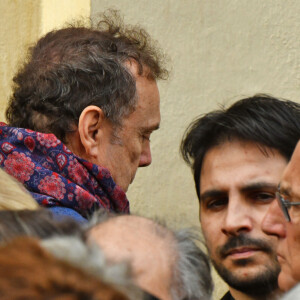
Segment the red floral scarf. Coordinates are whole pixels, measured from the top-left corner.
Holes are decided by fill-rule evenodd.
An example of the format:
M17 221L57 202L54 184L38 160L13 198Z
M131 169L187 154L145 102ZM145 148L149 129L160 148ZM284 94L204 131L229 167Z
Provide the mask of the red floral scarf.
M74 155L55 135L42 133L20 128L9 127L4 123L0 123L0 165L8 173L24 184L40 205L48 207L60 206L70 208L75 210L85 217L89 215L97 209L102 208L116 212L129 213L129 203L124 192L113 180L108 170L100 166L93 164Z

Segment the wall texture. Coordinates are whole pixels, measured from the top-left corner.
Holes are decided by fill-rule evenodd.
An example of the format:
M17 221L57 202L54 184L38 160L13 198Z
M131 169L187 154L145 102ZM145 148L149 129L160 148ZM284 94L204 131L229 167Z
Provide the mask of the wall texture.
M71 22L80 18L85 18L90 16L90 0L41 0L41 11L40 15L41 21L40 32L40 36L55 28L59 28L66 23Z
M120 9L128 23L141 23L169 55L171 60L172 73L168 82L160 83L162 123L161 128L151 139L153 156L153 162L150 167L139 170L135 180L129 191L129 195L132 211L150 216L158 216L174 226L198 226L198 204L190 171L179 157L178 151L181 138L186 127L196 116L217 108L219 104L227 104L242 97L264 92L298 101L300 94L300 17L300 1L284 0L263 1L259 0L212 0L208 1L188 0L147 0L133 1L107 0L92 0L92 14L109 7L114 7ZM221 281L217 279L215 299L219 298L225 289Z
M0 90L1 94L0 107L0 121L4 121L4 110L10 94L11 81L17 67L24 58L25 49L26 49L28 45L35 41L38 35L40 23L40 3L36 0L13 0L15 1L7 0L0 0L0 7L1 16L0 21ZM25 1L27 5L23 5Z

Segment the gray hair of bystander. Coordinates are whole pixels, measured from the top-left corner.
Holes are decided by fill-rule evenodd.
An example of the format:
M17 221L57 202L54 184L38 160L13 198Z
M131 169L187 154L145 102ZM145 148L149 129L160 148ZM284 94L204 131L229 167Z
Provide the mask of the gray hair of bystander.
M164 222L150 219L153 223L153 230L157 236L164 239L167 238L167 233L170 233L173 238L174 243L170 244L170 247L177 257L176 263L172 270L172 275L170 293L173 300L206 300L211 299L213 288L213 283L210 270L210 264L207 256L197 244L198 243L202 244L203 243L199 236L198 230L194 229L188 229L172 230L165 225ZM88 225L87 232L95 226L106 222L114 218L122 217L123 216L103 211L99 211L94 214Z

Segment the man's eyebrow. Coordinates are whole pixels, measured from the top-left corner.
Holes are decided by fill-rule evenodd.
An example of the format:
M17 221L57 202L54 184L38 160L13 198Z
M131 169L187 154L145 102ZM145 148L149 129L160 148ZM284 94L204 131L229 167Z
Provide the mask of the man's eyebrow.
M242 192L249 192L257 190L270 189L274 189L272 190L277 191L277 189L278 185L274 183L266 182L254 182L256 183L251 183L244 186L241 189Z
M146 133L151 133L151 132L159 129L160 125L161 124L157 124L152 126L146 127L142 127L141 130L142 131Z
M200 195L200 199L201 203L203 200L203 203L206 199L210 198L213 198L223 196L227 194L226 192L215 189L210 189L212 190L209 190L201 194Z
M241 191L245 193L245 192L249 192L257 190L270 189L277 191L277 184L272 183L268 182L254 182L256 183L251 183L246 185L241 188ZM204 201L209 198L220 197L228 194L224 191L219 190L215 189L212 189L200 194L200 201Z

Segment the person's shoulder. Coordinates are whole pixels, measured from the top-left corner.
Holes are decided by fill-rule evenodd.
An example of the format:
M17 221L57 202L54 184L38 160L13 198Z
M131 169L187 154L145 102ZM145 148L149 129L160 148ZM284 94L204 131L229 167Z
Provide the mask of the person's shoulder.
M56 207L51 207L47 209L50 209L55 219L60 220L65 217L68 217L73 219L81 223L85 223L88 221L76 211L70 208L64 207L54 206Z
M234 300L234 299L230 293L230 291L229 291L219 300Z

